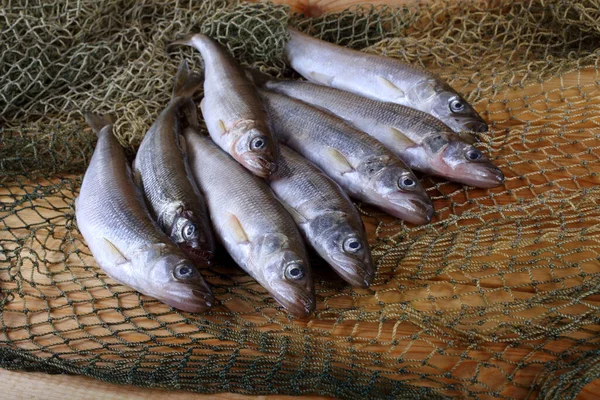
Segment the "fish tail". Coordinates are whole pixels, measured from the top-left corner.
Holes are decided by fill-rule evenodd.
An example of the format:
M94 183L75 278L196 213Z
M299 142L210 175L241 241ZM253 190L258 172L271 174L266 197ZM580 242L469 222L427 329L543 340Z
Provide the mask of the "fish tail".
M115 122L113 120L110 116L96 113L89 112L85 112L84 115L86 121L97 135L99 135L102 129L106 126L111 125Z
M166 48L167 51L171 51L173 47L181 45L196 47L194 42L196 41L193 39L203 39L207 38L207 36L203 34L197 33L195 34L190 34L183 37L168 44Z
M264 73L257 69L253 68L246 68L245 73L247 77L250 81L254 83L255 86L260 87L264 86L267 83L272 80L274 80L274 78L269 75Z
M204 80L202 75L194 72L190 72L187 62L185 59L179 68L175 78L175 82L172 95L172 99L179 98L186 98L190 99L200 88Z

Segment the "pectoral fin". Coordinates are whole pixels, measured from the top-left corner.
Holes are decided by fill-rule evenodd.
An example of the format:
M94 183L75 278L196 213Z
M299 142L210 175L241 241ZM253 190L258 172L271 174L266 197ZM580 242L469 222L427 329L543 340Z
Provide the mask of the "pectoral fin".
M141 173L138 169L135 168L135 164L134 164L132 173L132 177L135 185L140 189L143 189L143 185Z
M293 218L296 223L296 224L300 225L306 223L308 220L294 208L284 203L281 203L285 206L284 207Z
M398 144L401 150L411 147L416 145L417 144L405 135L398 129L394 127L388 125L388 129L389 133L395 140Z
M177 143L180 150L185 157L187 154L187 144L185 139L182 134L177 133L176 135L177 139Z
M309 73L310 79L314 81L323 85L331 86L332 83L334 79L334 77L324 74L316 72L315 73L314 71Z
M232 235L235 241L240 244L243 243L248 243L249 239L241 223L235 214L231 214L227 222L227 228Z
M387 79L381 76L377 76L377 79L380 84L381 85L387 89L392 91L400 98L406 97L405 96L405 92L390 81Z
M103 238L105 246L105 248L108 254L112 259L115 264L123 264L128 262L129 261L117 247L109 240L105 238Z
M226 134L227 133L227 129L225 124L222 120L218 120L217 123L219 131L219 132L221 136Z
M327 151L329 156L328 158L332 163L337 170L342 174L344 174L352 171L355 169L348 160L341 152L334 148L329 147Z

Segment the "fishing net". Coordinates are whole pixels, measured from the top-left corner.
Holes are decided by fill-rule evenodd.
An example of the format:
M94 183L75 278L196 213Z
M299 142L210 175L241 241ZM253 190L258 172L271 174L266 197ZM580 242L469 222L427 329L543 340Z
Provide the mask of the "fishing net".
M109 382L203 392L227 391L254 394L319 394L347 398L571 398L600 374L600 78L597 47L600 42L600 0L414 3L401 8L363 6L312 18L291 14L286 6L218 1L128 0L3 0L0 15L0 364L2 368L88 375ZM203 273L214 289L218 303L209 313L193 314L180 312L112 281L97 266L78 229L74 216L74 201L96 140L80 116L83 109L117 116L116 135L131 153L170 96L174 73L184 57L197 71L203 67L199 56L186 47L166 52L165 45L180 35L203 31L227 46L241 62L278 76L294 77L281 56L289 23L328 41L418 64L438 73L468 98L491 124L491 132L479 134L482 146L507 177L505 186L489 190L474 189L432 178L422 178L438 213L431 224L414 228L367 206L359 206L370 236L378 273L371 289L352 289L315 258L317 309L309 319L292 319L250 277L224 256Z

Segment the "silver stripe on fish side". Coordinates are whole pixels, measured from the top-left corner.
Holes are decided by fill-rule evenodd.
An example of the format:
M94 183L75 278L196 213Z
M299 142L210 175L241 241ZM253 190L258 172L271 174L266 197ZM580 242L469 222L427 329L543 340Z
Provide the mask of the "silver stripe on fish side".
M376 206L396 217L415 224L424 224L430 221L434 211L431 201L416 177L403 161L388 150L378 141L335 116L298 100L276 93L260 89L259 91L269 115L272 128L280 141L295 150L320 168L343 188L351 197Z
M78 226L95 259L106 274L117 281L149 296L154 297L171 306L185 311L196 312L205 311L214 304L214 298L210 289L194 265L185 255L160 229L151 216L145 204L142 194L133 182L132 175L123 150L112 133L112 123L105 118L92 114L86 114L86 119L99 137L89 166L84 176L79 195L76 201L76 217Z
M186 129L185 134L188 146L192 171L207 201L213 226L216 234L237 264L247 272L263 286L275 300L279 303L292 315L302 317L311 313L315 306L314 290L311 272L302 238L295 225L294 221L264 181L246 171L243 167L227 154L222 151L207 137L198 135L193 129Z
M265 112L255 88L253 84L247 79L243 70L232 56L215 41L202 34L195 34L174 42L169 45L187 45L196 48L200 53L204 61L205 72L204 97L201 103L202 113L205 119L208 130L214 142L250 171L260 177L266 177L276 170L279 154L277 141L273 137L269 129Z
M353 286L365 288L371 284L374 276L374 270L369 246L363 223L357 210L342 188L314 165L286 146L280 145L280 164L277 172L270 177L269 182L273 191L293 217L305 239L330 266L345 280Z
M171 101L158 117L144 137L136 156L134 164L134 179L145 195L152 213L165 233L195 262L201 264L208 264L214 252L215 246L206 206L204 200L191 175L185 153L185 142L182 136L182 129L178 114L184 110L191 114L190 118L197 119L195 103L190 98L202 85L201 76L190 72L185 61L179 69L176 77Z
M291 38L285 48L285 53L293 69L309 80L324 85L355 93L375 100L392 102L414 108L428 113L437 118L457 132L468 130L478 132L487 132L488 125L468 102L452 88L438 77L422 68L409 65L388 57L366 53L342 47L314 38L290 27L289 31Z
M504 175L482 152L467 142L436 118L424 112L394 103L376 101L345 91L305 81L285 80L276 80L252 70L255 83L269 90L295 98L328 111L342 118L379 141L391 151L398 156L412 169L475 187L489 188L501 185L504 181Z

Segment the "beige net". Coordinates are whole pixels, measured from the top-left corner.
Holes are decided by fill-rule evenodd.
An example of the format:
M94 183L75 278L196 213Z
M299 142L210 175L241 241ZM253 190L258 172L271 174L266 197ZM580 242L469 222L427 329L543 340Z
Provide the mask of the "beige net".
M600 373L600 79L597 46L600 41L600 2L596 0L562 1L482 1L419 3L402 8L364 6L312 19L289 15L286 7L269 4L239 4L222 1L124 0L56 0L52 1L5 0L0 17L0 367L88 375L105 381L204 392L228 391L257 394L323 394L346 398L431 398L453 396L472 398L572 398ZM378 271L372 289L352 289L315 258L318 307L311 319L291 319L262 288L225 257L204 273L220 303L205 314L182 313L110 280L96 265L77 228L73 206L95 139L80 117L83 109L117 115L117 137L132 151L170 96L173 76L183 57L200 70L200 57L188 48L166 54L164 46L179 35L199 30L220 40L243 63L277 75L292 76L281 55L288 22L329 41L419 64L439 73L471 101L491 124L491 131L481 135L482 145L507 177L505 186L490 190L474 189L432 178L422 180L435 203L437 217L428 226L412 227L369 207L359 205L369 232Z

